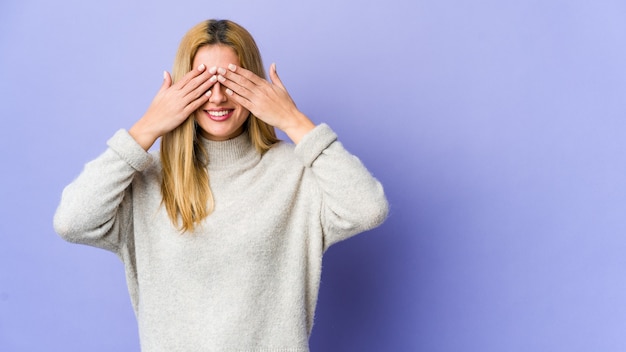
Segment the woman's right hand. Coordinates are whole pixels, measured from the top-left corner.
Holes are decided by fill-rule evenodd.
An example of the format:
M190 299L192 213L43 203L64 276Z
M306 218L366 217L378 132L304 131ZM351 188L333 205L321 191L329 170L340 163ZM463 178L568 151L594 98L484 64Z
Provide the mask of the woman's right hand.
M159 137L173 130L181 124L194 112L207 102L211 94L210 89L217 80L215 67L208 69L202 64L197 69L193 69L172 86L172 80L170 74L165 70L164 75L164 82L143 117L134 124L129 130L129 134L147 151Z

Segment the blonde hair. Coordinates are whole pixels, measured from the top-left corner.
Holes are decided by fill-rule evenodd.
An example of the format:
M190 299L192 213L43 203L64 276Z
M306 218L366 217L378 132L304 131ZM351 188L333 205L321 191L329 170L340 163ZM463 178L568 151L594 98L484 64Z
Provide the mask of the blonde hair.
M160 150L162 165L162 181L161 186L162 202L172 223L183 232L191 231L214 210L215 204L209 184L209 177L207 169L208 159L207 152L198 137L199 130L193 113L179 126L170 132L162 136ZM233 49L238 57L240 66L253 72L262 78L266 78L259 49L249 32L234 22L226 20L210 20L199 23L189 30L182 39L176 55L172 71L172 81L176 82L192 69L192 64L199 48L209 45L224 45ZM278 141L274 128L250 113L244 127L257 151L262 154Z

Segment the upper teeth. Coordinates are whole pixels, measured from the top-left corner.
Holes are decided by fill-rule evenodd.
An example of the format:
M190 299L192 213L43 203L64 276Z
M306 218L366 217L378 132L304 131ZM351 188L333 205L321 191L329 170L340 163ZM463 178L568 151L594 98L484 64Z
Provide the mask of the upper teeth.
M212 116L220 117L223 116L227 115L229 111L227 110L221 110L219 111L209 111L208 113Z

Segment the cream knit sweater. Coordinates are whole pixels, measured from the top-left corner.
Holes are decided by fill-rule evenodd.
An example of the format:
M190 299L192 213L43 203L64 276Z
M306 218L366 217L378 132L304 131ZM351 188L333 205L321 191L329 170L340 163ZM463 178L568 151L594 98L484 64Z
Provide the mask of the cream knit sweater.
M209 178L215 201L215 210L194 233L180 234L171 223L161 202L160 184L161 166L157 155L145 152L124 129L119 131L108 141L109 148L100 156L86 165L79 177L66 187L54 219L55 230L67 241L104 248L117 254L124 264L129 292L138 322L142 352L168 351L307 351L319 288L323 253L332 244L379 225L387 216L388 206L381 184L368 172L357 158L346 151L328 126L322 124L306 135L297 146L281 142L262 155L256 152L246 133L227 141L219 142L203 140L209 153Z

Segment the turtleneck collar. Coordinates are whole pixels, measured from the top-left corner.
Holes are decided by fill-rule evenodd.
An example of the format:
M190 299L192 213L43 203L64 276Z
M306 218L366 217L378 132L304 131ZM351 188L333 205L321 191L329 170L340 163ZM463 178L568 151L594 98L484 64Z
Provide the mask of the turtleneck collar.
M260 156L256 150L250 139L247 131L245 131L238 136L228 140L222 141L215 141L199 136L201 142L204 146L208 154L209 161L208 166L209 169L223 168L246 164L251 161L258 159Z

